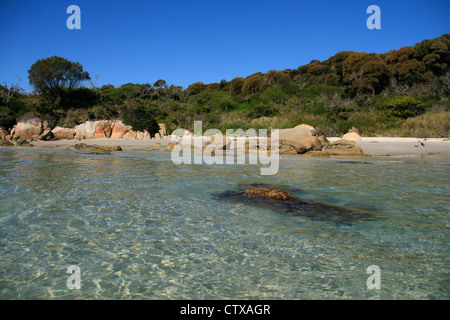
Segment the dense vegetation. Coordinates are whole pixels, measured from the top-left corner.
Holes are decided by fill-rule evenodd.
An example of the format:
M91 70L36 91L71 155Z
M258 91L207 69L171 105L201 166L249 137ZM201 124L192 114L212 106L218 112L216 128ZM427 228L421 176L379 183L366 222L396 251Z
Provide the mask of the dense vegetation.
M17 86L0 86L0 126L10 128L19 120L33 116L54 121L58 126L72 127L87 120L121 119L135 126L146 127L154 125L155 121L166 124L169 132L177 128L191 129L195 120L203 120L203 128L233 129L284 128L306 123L315 126L319 132L328 136L341 135L353 127L358 128L362 135L386 135L432 137L448 137L450 133L450 103L448 99L450 91L450 33L431 40L425 40L412 47L406 47L381 54L346 51L340 52L324 61L314 60L297 68L279 71L271 70L265 73L258 72L245 78L238 77L231 80L207 84L196 82L185 89L159 80L152 84L125 84L117 88L111 85L98 87L91 81L90 88L78 86L90 80L89 74L83 71L81 65L56 57L39 60L29 70L29 80L36 90L33 94L26 94ZM48 69L57 66L57 74L49 74ZM48 63L46 68L43 61Z

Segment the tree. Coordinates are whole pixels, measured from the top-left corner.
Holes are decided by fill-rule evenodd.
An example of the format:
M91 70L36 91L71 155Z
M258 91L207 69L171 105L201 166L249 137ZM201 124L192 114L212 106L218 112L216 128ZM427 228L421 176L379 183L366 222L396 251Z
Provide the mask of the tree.
M345 83L350 84L355 80L360 79L362 72L362 67L367 63L371 61L377 61L382 60L374 53L369 54L364 52L354 52L347 57L344 61L342 67L342 71L343 79Z
M206 90L218 90L220 88L220 84L218 83L211 83L207 85L205 89Z
M449 53L450 45L450 38L447 34L440 37L430 40L425 40L419 43L414 46L414 57L425 64L428 70L432 71L436 75L442 75L446 73L448 69L450 62L450 51Z
M160 79L156 81L153 86L156 88L162 88L166 86L167 84L165 80Z
M13 127L16 123L16 113L6 106L1 106L0 104L0 129L6 129L8 130Z
M226 87L228 83L227 80L223 79L220 81L219 87L221 90L225 88Z
M351 51L343 51L339 52L329 59L328 60L334 68L335 72L338 77L339 80L343 78L343 63L349 55L350 56L353 52Z
M230 83L230 95L234 96L238 95L242 93L242 87L245 81L245 79L241 77L237 77L237 78L232 79Z
M185 96L182 86L177 86L171 85L168 90L168 97L174 100L178 101L182 100Z
M16 120L17 116L26 112L28 107L26 103L23 100L23 95L24 91L19 84L20 80L19 78L17 84L13 85L9 85L5 84L5 86L0 85L0 128L7 129L9 130L11 128L16 124Z
M373 90L373 94L378 93L386 87L389 83L389 79L391 74L386 64L380 59L379 61L370 61L363 65L362 70L362 74L361 78L369 83Z
M331 73L325 77L325 84L329 86L339 86L339 82L337 74Z
M307 73L310 74L318 76L319 75L325 73L326 69L327 69L326 66L318 63L314 63L308 70Z
M20 77L18 77L18 82L14 85L7 85L5 82L5 86L0 85L0 106L3 102L7 106L9 102L12 98L17 98L19 95L25 93L24 89L20 87Z
M389 64L393 64L400 63L407 61L413 57L414 53L414 49L411 47L402 47L401 49L397 50L392 50L388 53L387 58L388 65Z
M354 52L347 57L343 63L342 69L343 73L344 82L350 84L361 93L367 93L371 92L374 94L379 92L387 86L389 82L390 72L386 64L377 54L373 53L368 54L363 52Z
M409 85L413 85L415 82L422 81L424 77L424 73L426 72L426 67L424 63L420 62L416 59L411 59L404 62L400 62L395 64L392 68L392 72L396 77L399 82L408 84Z
M290 82L290 75L289 77L290 71L286 75L283 71L269 70L265 76L265 82L266 82L268 86L275 86L283 83L287 83Z
M152 135L158 132L159 128L158 124L154 116L153 110L137 102L131 102L126 106L122 107L121 114L124 124L129 125L136 131L141 131L146 130Z
M245 81L242 87L242 92L244 92L252 94L260 91L263 84L264 83L262 75L258 73L257 73L248 77Z
M188 86L188 88L186 89L189 95L197 94L203 91L206 87L206 85L202 82L196 82Z
M49 58L39 60L32 65L28 72L29 74L29 83L40 93L48 94L51 96L56 97L60 94L62 90L67 89L71 90L79 86L84 80L90 80L89 73L84 71L82 65L77 62L73 62L61 57L54 56Z

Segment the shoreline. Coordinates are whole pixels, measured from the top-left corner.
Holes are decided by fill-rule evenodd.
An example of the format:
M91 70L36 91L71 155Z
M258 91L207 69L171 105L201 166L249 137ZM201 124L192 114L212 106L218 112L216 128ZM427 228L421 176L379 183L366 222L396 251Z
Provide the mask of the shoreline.
M362 137L361 140L352 140L363 149L364 153L378 157L396 157L431 158L437 157L450 159L450 139L446 138L428 138L425 140L421 138L375 137ZM116 145L121 147L123 151L157 151L162 150L170 143L178 143L177 140L169 139L118 139L104 138L102 139L86 139L82 140L76 139L48 141L33 141L32 146L36 148L45 149L67 149L73 147L77 144L82 143L89 145L107 146ZM339 137L329 137L328 140L332 143L340 139Z

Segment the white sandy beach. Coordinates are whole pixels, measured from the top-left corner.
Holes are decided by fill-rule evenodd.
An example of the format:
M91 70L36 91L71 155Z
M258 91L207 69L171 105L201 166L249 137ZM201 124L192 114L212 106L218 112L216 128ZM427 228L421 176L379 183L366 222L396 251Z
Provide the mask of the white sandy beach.
M427 157L441 157L450 158L450 139L438 138L429 138L425 140L421 138L376 137L364 137L360 140L354 141L363 149L364 153L379 156L390 156ZM146 139L142 140L136 139L93 139L81 140L72 140L44 141L36 141L32 143L34 147L41 148L69 148L79 143L84 143L88 145L96 144L101 146L118 145L125 151L151 150L148 148L156 149L165 147L169 143L177 143L177 141L172 141L169 139ZM331 142L341 139L338 137L330 137L327 139Z
M363 149L364 153L380 156L411 156L422 157L426 156L437 157L450 157L450 139L438 138L428 138L425 140L422 138L411 138L389 137L362 137L361 140L354 141ZM331 143L341 138L328 138Z

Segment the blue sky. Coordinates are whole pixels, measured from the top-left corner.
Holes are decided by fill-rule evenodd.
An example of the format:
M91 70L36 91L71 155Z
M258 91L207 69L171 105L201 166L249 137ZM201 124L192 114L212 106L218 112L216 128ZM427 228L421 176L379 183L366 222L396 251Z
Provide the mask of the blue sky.
M13 84L21 77L21 86L29 90L28 69L36 60L56 55L81 63L93 78L98 74L98 85L112 84L116 87L126 83L152 83L161 78L172 84L185 87L194 82L201 81L205 83L218 82L223 79L230 80L238 76L247 76L259 71L292 69L316 59L325 60L339 51L348 50L380 53L406 46L450 32L450 0L411 1L359 0L271 0L224 0L146 1L142 0L118 1L90 1L74 0L40 1L0 0L0 83ZM67 7L73 4L81 8L81 30L70 30L66 27ZM365 25L370 15L366 13L367 6L377 4L381 9L381 30L369 30Z

